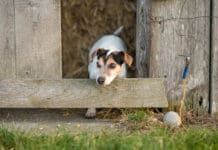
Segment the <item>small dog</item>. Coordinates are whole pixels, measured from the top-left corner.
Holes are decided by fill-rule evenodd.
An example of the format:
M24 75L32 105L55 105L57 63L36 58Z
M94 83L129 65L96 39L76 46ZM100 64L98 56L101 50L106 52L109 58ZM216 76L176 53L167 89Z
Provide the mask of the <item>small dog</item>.
M122 32L123 28L124 27L119 27L114 33L110 35L106 35L102 37L94 43L89 52L89 67L88 65L89 77L91 79L95 79L97 84L105 86L110 84L116 77L123 78L127 77L127 73L126 64L131 67L133 60L133 59L130 55L126 53L126 46L124 42L118 35ZM95 117L96 113L96 108L89 108L86 113L86 118L91 118Z

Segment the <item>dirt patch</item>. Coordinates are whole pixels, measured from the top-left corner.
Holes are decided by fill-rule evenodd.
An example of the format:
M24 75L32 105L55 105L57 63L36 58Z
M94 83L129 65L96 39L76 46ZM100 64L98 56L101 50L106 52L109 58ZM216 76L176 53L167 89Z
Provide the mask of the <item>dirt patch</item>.
M124 27L124 31L121 36L127 44L128 52L133 56L135 56L135 45L136 23L136 0L79 0L62 0L62 44L63 66L63 78L88 78L87 64L88 66L88 49L94 41L95 41L100 37L105 34L110 34L120 26L123 25ZM134 74L133 70L130 74Z
M9 129L21 130L21 131L41 133L56 133L60 131L68 131L69 133L76 134L84 132L93 132L93 133L108 129L112 130L116 130L121 129L112 122L111 122L107 120L100 119L102 120L94 119L85 119L84 115L86 110L82 109L1 109L0 112L0 127L3 127Z

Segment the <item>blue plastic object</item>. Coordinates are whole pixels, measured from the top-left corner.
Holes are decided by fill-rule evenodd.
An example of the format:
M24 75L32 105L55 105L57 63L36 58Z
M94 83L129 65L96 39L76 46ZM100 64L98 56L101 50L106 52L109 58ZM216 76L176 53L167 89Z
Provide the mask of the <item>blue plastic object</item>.
M186 66L183 71L182 79L184 79L188 76L189 72L189 68L190 67Z

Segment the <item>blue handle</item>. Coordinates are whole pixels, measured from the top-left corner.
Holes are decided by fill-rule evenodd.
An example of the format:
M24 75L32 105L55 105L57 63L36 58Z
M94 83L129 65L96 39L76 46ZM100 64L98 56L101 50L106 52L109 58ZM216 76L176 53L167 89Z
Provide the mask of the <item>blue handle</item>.
M189 70L188 66L186 66L183 71L182 79L184 79L188 76L189 72Z

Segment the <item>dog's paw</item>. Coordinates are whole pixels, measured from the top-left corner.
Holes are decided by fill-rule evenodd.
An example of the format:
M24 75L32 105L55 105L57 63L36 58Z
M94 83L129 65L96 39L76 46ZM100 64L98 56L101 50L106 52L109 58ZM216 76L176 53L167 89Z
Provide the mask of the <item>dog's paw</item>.
M94 108L88 108L88 109L85 115L86 118L94 118L96 115L96 109Z

